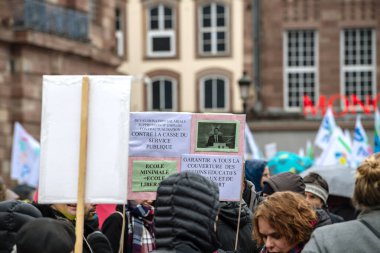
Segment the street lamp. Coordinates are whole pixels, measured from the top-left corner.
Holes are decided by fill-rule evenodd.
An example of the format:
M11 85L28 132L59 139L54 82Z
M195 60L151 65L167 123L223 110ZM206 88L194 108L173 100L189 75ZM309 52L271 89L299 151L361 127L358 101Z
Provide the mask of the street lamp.
M249 94L249 88L252 81L246 71L243 71L243 75L242 76L238 81L239 86L240 90L240 96L243 102L243 111L245 115L247 111L247 101Z

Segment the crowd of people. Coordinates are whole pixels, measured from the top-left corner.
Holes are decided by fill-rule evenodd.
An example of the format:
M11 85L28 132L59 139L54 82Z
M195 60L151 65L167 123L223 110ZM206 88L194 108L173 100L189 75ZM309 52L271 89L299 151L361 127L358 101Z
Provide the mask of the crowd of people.
M353 201L358 217L342 217L331 211L328 205L329 187L326 181L316 173L311 173L303 178L299 175L287 172L271 176L266 161L252 160L244 162L245 178L242 183L242 202L219 201L219 190L216 184L203 176L189 172L172 174L160 183L155 201L141 200L129 200L126 205L119 205L100 227L95 205L86 205L83 241L83 252L102 253L194 253L239 252L243 253L260 252L295 253L299 252L314 253L337 252L380 252L380 154L374 154L366 159L357 170ZM4 182L0 180L0 253L74 253L76 204L58 204L44 205L28 200L31 194L18 194L7 189Z

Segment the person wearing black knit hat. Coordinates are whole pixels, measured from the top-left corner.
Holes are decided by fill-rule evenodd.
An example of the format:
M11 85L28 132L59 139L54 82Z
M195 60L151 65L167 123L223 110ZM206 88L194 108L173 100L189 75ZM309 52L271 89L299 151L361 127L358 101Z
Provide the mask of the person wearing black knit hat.
M284 172L286 173L282 173L275 175L264 181L263 193L265 197L266 196L273 194L274 192L289 191L295 192L304 195L305 191L305 185L302 178L298 175L290 172Z
M40 252L49 253L69 253L73 252L75 244L75 233L74 228L69 222L62 220L56 220L49 218L39 218L24 225L17 234L16 243L17 253L42 253Z

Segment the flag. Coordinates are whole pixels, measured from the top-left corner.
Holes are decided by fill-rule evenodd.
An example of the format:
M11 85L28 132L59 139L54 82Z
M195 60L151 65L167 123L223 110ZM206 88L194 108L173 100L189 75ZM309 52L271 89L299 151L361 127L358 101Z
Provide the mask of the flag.
M315 165L319 166L342 165L349 165L352 151L345 136L343 132L340 127L335 127L335 128L327 146L323 151L320 157L316 160Z
M305 155L304 148L300 148L298 154L299 156L303 158L304 156L305 158Z
M328 145L330 138L331 137L336 126L335 121L331 107L329 107L323 119L315 140L315 144L321 148L321 149L325 149Z
M374 151L375 153L380 152L380 114L378 108L376 108L375 115L374 132Z
M38 183L39 171L40 145L17 121L15 124L14 131L12 152L11 171L11 178L17 180L20 185L24 183L37 188Z
M311 158L309 159L314 160L314 149L312 144L310 140L307 140L306 149L306 157Z
M348 129L345 129L344 132L345 137L347 142L350 147L352 147L352 142L350 133Z
M263 157L262 153L256 143L252 133L246 123L245 128L245 147L244 158L245 160L254 159L263 159Z
M352 147L352 162L351 166L354 168L358 167L363 160L371 154L371 148L368 142L368 140L367 136L363 127L359 116L358 115L356 121L355 126L354 135Z

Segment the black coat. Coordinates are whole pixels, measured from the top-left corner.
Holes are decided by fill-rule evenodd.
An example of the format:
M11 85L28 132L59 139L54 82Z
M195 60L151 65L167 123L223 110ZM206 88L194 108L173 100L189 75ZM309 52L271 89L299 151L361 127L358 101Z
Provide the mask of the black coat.
M178 174L173 174L161 182L157 192L156 206L154 222L155 226L156 249L155 253L167 252L186 253L198 252L207 253L213 252L219 247L214 228L219 205L219 190L217 185L206 178L196 174L188 172L183 172Z
M0 202L0 253L10 253L12 250L16 242L16 235L19 230L24 224L42 216L38 209L37 209L32 205L21 201L15 200L8 201L4 201Z
M206 145L207 146L213 146L214 144L215 143L224 143L224 140L222 135L218 135L218 141L216 142L215 137L216 136L213 135L209 136L208 141Z
M327 211L323 209L319 208L317 208L316 211L317 217L317 221L316 228L332 224L331 218L330 217Z
M235 247L235 241L237 229L238 220L239 212L239 202L221 202L221 207L220 207L218 223L217 228L217 235L218 239L221 244L221 249L228 251L233 251ZM252 239L252 214L250 210L245 202L242 203L240 218L239 235L237 251L241 253L248 253L255 252L256 247L256 243Z
M111 246L106 236L100 232L94 225L93 220L84 220L84 237L86 238L83 242L83 253L90 253L92 248L93 253L112 253ZM41 212L44 218L45 217L56 219L65 219L71 222L75 226L75 221L67 219L64 215L59 212L51 207L51 205L48 205L33 203Z

